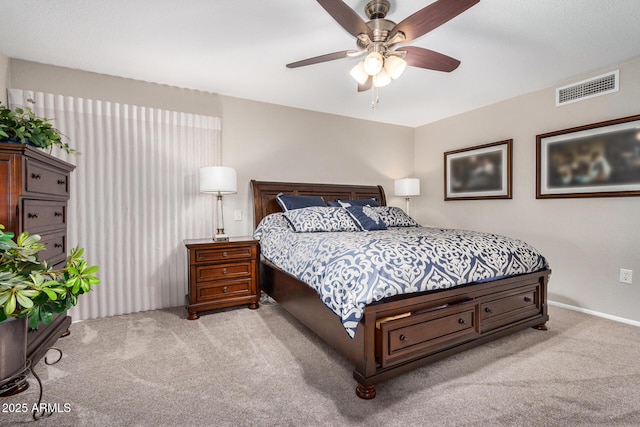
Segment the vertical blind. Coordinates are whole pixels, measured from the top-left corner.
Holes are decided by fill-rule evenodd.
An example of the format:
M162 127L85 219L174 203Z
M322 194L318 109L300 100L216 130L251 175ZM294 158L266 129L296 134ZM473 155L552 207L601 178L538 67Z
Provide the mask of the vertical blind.
M70 310L74 320L85 319L184 305L187 288L187 262L183 239L213 235L214 196L199 193L198 170L202 165L219 165L221 145L221 122L219 118L131 105L21 90L9 89L9 101L12 106L28 106L38 115L53 119L53 123L69 140L69 145L82 154L72 157L56 148L54 155L77 166L70 179L70 200L68 206L68 247L83 246L88 263L99 266L100 284L91 293L80 298L78 306Z

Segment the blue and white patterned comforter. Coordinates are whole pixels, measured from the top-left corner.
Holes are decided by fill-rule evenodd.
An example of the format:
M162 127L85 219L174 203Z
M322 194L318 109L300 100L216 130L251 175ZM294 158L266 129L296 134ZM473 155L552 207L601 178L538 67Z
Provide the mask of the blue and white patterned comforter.
M454 287L460 285L539 271L548 267L546 260L535 248L519 240L493 234L462 230L421 227L397 227L382 231L295 233L281 212L265 217L253 235L261 241L261 254L277 267L303 281L317 291L325 305L338 315L349 336L353 337L366 305L390 296Z

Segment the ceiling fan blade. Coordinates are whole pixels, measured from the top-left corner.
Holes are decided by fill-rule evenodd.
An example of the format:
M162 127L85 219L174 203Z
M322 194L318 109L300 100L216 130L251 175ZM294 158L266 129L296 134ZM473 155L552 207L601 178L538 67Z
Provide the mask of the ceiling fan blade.
M416 39L438 27L462 13L479 2L481 0L438 0L406 18L395 26L390 33L389 40L396 35L398 31L404 32L406 42Z
M357 88L358 92L363 92L368 90L372 88L372 78L373 77L369 76L365 83L361 84L358 83L358 84Z
M363 33L369 35L370 39L373 39L373 33L372 31L358 14L341 0L317 0L320 5L348 32L355 37Z
M413 46L407 46L396 49L395 52L402 51L407 52L405 57L406 65L427 69L445 72L450 72L456 69L460 65L460 61L446 55L430 50Z
M286 65L287 68L295 68L315 64L345 58L354 51L350 50L347 50L318 56L295 62L287 64Z

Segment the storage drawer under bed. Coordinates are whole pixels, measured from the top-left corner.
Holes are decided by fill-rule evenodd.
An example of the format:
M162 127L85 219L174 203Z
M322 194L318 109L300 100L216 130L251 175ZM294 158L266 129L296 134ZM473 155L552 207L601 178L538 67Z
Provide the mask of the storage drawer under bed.
M479 328L477 324L477 302L472 300L456 304L440 306L420 312L403 314L381 319L376 322L376 357L380 366L384 368L416 358L431 354L460 343L472 340L479 336Z

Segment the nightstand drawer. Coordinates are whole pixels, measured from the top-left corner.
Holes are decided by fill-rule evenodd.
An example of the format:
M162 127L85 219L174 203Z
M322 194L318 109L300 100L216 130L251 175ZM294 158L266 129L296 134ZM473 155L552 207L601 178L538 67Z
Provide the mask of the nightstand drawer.
M242 259L250 259L255 257L255 245L249 246L235 247L220 249L199 249L195 251L195 261L199 263L204 262L215 262Z
M26 192L32 192L41 193L49 195L56 195L68 197L69 193L68 184L68 175L39 162L31 160L26 160Z
M196 281L199 283L214 280L222 280L231 278L250 277L253 270L253 262L236 262L238 263L219 264L200 266L196 267Z
M63 228L66 224L66 202L47 201L37 200L23 200L23 210L22 214L23 228L32 234L59 228Z
M243 294L250 294L252 278L249 278L244 280L240 280L217 282L209 284L197 285L197 297L199 302L207 300L221 298L225 298L242 295Z

